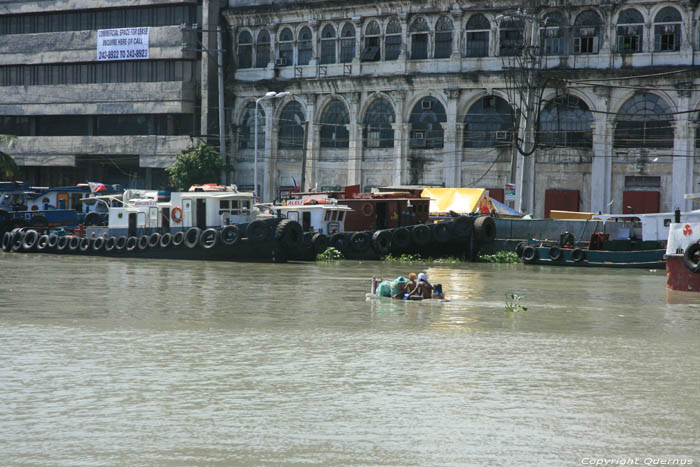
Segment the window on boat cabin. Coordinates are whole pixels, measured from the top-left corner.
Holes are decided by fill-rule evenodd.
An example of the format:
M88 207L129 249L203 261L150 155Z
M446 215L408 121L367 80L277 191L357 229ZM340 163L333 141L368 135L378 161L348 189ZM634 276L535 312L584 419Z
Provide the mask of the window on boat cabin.
M331 211L329 210L328 209L325 213L324 221L329 221L331 217Z
M337 220L338 215L338 211L332 211L332 215L331 219L335 221L336 220Z
M295 211L288 211L287 214L287 218L291 220L298 221L299 219L299 212Z
M244 200L246 201L240 201L241 214L244 215L245 215L249 214L250 210L250 201L248 200Z
M344 217L344 211L339 211L338 214L338 221L342 221Z
M222 210L226 210L230 209L230 205L229 200L220 200L219 205L219 209Z

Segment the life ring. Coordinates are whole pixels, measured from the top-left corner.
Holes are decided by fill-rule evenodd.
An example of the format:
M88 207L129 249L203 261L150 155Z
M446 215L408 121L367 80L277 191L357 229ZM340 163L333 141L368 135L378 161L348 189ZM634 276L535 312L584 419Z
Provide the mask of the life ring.
M572 260L575 262L581 262L585 259L586 255L584 251L579 248L577 248L572 251L571 256Z
M171 211L171 218L173 222L177 223L181 223L183 218L182 209L180 206L175 206Z
M559 247L555 246L552 246L549 251L548 254L549 258L553 261L557 261L561 259L562 257L562 251Z
M691 272L696 273L700 271L700 259L698 258L700 251L700 243L694 243L685 249L683 261L686 268Z
M374 207L372 203L365 203L362 207L362 211L365 216L370 216L374 214Z

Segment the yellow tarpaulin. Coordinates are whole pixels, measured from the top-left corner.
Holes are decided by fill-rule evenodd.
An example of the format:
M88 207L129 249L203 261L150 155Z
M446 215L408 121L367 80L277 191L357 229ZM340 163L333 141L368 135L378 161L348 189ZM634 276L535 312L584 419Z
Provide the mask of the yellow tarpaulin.
M420 195L423 197L430 198L429 210L430 214L446 213L452 211L462 214L474 212L477 208L482 197L485 194L486 190L482 188L425 188Z

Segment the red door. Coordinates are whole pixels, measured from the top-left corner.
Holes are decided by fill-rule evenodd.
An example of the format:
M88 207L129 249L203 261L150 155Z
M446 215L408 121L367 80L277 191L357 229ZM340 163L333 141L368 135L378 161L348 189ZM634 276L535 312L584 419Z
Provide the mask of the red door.
M660 207L660 193L656 191L623 191L623 214L657 213Z
M500 188L490 188L486 189L488 190L490 198L494 199L502 203L504 203L504 189Z
M570 211L577 212L579 211L579 207L580 199L578 190L554 189L549 189L545 191L545 218L549 218L552 210Z

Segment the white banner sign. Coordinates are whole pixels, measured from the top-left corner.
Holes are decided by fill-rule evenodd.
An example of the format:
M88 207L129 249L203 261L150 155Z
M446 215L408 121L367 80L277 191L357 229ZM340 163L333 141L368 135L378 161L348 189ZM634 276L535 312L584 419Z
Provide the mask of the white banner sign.
M127 60L149 59L149 27L137 28L99 29L97 36L97 61Z

